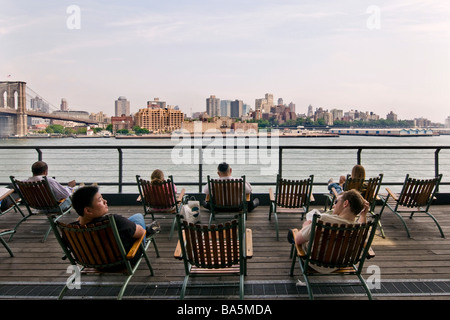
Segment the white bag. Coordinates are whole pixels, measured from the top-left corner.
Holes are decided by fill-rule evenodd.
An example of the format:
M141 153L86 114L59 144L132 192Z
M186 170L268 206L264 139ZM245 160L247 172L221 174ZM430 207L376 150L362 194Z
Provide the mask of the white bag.
M182 206L181 210L181 214L188 223L192 223L195 224L200 222L200 202L196 200L189 200L187 203Z

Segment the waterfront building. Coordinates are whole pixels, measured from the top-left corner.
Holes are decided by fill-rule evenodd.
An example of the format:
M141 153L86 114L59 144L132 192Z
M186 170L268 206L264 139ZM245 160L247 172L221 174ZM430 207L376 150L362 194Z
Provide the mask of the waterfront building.
M140 109L134 116L136 125L149 130L151 132L171 132L175 130L180 129L184 120L184 114L180 110L176 110L172 108L166 108L156 107L153 105L144 109Z
M124 96L120 96L115 102L115 116L118 117L125 115L129 116L130 114L130 102Z
M111 121L113 133L114 135L118 130L122 130L125 129L131 131L134 125L134 122L132 116L126 116L125 114L120 116L111 117Z
M450 128L450 117L449 115L445 121L445 127Z
M220 116L221 112L220 113L220 108L221 104L220 103L220 99L215 96L216 95L211 95L210 97L206 99L206 111L210 117L213 117Z

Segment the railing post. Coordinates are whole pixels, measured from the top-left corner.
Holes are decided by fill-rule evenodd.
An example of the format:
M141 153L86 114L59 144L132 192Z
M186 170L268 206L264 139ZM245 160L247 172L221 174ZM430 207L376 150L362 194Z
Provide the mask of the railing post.
M439 153L441 149L439 148L438 147L435 151L435 176L436 178L439 174ZM436 189L437 189L436 192L439 192L439 184Z
M202 193L202 183L203 165L202 161L203 157L203 149L201 145L199 148L198 146L199 152L199 193Z
M38 161L42 161L43 158L41 149L37 148L35 150L37 151L38 155Z
M282 154L283 148L281 147L278 148L279 156L279 165L278 163L279 167L279 174L281 178L282 176Z
M361 156L362 148L358 148L357 155L357 164L360 165L361 165Z
M118 185L119 193L122 193L123 174L123 153L121 148L118 148L119 158L119 168Z

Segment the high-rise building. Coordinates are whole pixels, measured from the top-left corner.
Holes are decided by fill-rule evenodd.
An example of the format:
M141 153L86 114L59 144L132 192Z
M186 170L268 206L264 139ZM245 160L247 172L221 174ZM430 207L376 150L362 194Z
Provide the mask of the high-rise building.
M220 103L220 116L230 116L231 104L231 100L221 100Z
M129 116L130 114L130 103L124 96L120 96L115 102L115 116L118 117L123 116L121 115Z
M313 109L312 105L310 104L308 107L307 116L308 118L312 118L314 116Z
M206 100L206 111L210 117L214 117L219 116L221 115L220 108L220 99L215 96L216 95L211 95L209 99L208 97Z
M236 100L231 102L230 115L231 118L240 118L243 114L243 101L241 100Z

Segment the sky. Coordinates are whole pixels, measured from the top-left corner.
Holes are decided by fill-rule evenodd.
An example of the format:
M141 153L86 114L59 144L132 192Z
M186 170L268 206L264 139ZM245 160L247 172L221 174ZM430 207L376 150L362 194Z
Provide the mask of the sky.
M240 100L254 107L255 100L271 93L276 101L281 97L286 104L295 103L297 113L306 113L309 105L315 108L372 111L384 119L391 110L402 120L423 117L442 124L450 114L450 6L449 0L332 1L256 0L164 0L92 1L70 0L15 1L0 0L0 81L26 81L28 87L58 108L62 97L66 99L70 109L114 115L114 101L124 95L130 102L132 113L146 107L148 101L158 98L170 105L177 105L185 114L206 110L206 100L211 94L223 100Z

